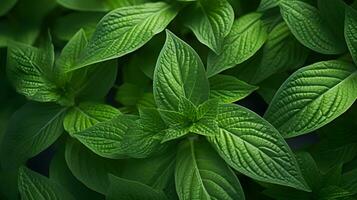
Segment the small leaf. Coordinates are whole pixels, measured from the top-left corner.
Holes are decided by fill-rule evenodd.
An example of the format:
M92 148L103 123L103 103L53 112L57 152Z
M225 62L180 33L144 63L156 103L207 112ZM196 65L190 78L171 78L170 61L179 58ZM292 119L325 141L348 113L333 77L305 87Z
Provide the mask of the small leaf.
M95 154L86 148L77 141L71 139L67 141L65 152L65 156L66 162L70 170L75 177L81 182L89 188L93 190L102 194L106 194L110 184L108 174L120 175L124 161L122 160L117 160L107 159L99 156Z
M154 189L149 186L146 185L139 182L129 180L113 176L114 175L109 175L110 185L106 199L109 200L140 200L138 199L145 200L165 200L167 199L163 192Z
M219 106L219 113L217 119L220 129L220 133L212 137L208 137L209 142L211 143L221 156L229 165L238 171L250 177L259 181L263 181L293 187L302 190L309 190L302 176L297 163L289 147L276 129L266 121L256 114L245 108L234 104Z
M224 37L226 37L229 33L233 24L234 18L234 12L231 6L227 0L198 0L196 5L194 5L187 10L190 19L187 19L186 24L194 33L200 42L206 45L216 53L220 53Z
M107 14L99 23L92 37L77 64L76 69L92 64L120 57L136 50L142 46L147 42L155 35L161 32L171 21L177 14L178 10L170 5L162 2L155 3L149 3L141 5L128 7L119 8Z
M221 103L232 103L240 100L246 97L252 93L254 91L258 89L258 87L251 85L248 84L238 79L233 76L225 75L218 75L214 76L209 79L210 85L210 98L214 98L218 99Z
M355 66L342 61L324 61L302 68L297 71L286 80L277 92L272 101L264 117L277 128L284 137L292 137L313 131L325 125L345 112L354 102L357 96L357 75Z
M87 103L82 103L76 106L69 110L64 119L64 127L67 132L71 134L74 134L85 130L100 122L107 121L121 114L120 113L119 110L115 108L108 105L103 104L93 103L85 102Z
M234 21L231 32L224 39L222 52L218 55L213 53L209 54L208 59L208 63L207 72L209 78L221 72L245 61L255 54L262 46L267 38L267 31L261 19L260 20L262 14L258 13L253 13L240 17L238 20Z
M141 131L140 128L135 120L136 117L131 116L127 115L120 115L108 121L101 122L95 125L80 132L76 133L71 136L78 139L82 143L95 153L103 157L115 159L125 157L128 150L132 144L128 144L124 142L125 135L129 135Z
M28 159L38 154L50 146L63 132L63 127L62 125L64 116L66 109L54 104L50 104L28 103L15 112L11 118L4 136L1 147L1 157L4 168L17 167L23 163Z
M240 199L244 200L244 194L239 182L239 181L233 172L211 147L206 142L190 139L181 143L178 152L175 174L176 189L180 200L203 199L229 199L231 200Z
M344 30L346 42L352 57L355 63L357 64L357 36L356 38L357 32L357 11L353 10L355 9L349 8L347 6L346 10L345 23L345 28Z
M280 3L281 12L282 16L289 27L294 36L305 46L317 52L324 54L339 54L344 52L346 48L344 42L339 40L334 34L327 24L322 18L318 9L312 6L307 3L299 1L287 1L285 0Z
M51 199L62 200L74 200L74 197L60 185L44 176L28 169L22 166L19 170L18 185L20 193L22 199L29 200L47 200Z
M100 0L102 1L94 0L57 0L57 3L67 8L75 10L84 11L109 11L115 8L130 6L140 4L145 2L145 0Z
M165 44L159 56L154 75L154 95L157 106L159 109L177 111L180 99L184 97L189 100L195 105L199 105L208 99L209 91L209 84L207 79L202 61L194 50L186 43L177 37L172 32L167 31L167 36Z
M10 43L8 50L8 54L7 73L9 78L12 82L17 92L24 95L28 98L32 100L43 102L51 102L56 101L60 99L60 95L58 90L55 84L49 80L50 74L45 73L44 68L48 66L53 64L53 60L50 60L46 53L37 48L22 44L18 43Z

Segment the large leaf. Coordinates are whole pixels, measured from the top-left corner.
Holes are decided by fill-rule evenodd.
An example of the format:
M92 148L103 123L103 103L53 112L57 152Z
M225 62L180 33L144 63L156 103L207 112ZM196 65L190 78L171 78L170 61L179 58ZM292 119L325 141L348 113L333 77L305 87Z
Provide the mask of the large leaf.
M196 141L192 138L183 142L180 147L179 147L175 173L176 189L180 200L203 199L225 199L229 200L244 199L244 194L238 179L232 171L213 149L204 141Z
M303 190L309 190L302 176L299 168L294 156L285 141L276 129L266 121L256 114L246 108L236 105L223 105L219 107L218 122L220 127L220 131L218 135L213 137L208 137L208 139L218 152L229 165L238 171L256 180L279 184L292 187Z
M145 0L99 0L101 1L95 0L57 0L58 4L70 9L82 11L108 11L116 8L135 5L140 4L145 2Z
M262 57L254 76L252 79L253 84L255 83L259 83L275 73L289 69L294 69L302 66L307 58L308 53L307 49L298 42L291 33L288 27L285 22L281 22L273 28L269 34L268 39L263 48L263 52Z
M93 190L102 194L106 194L110 184L108 174L120 175L121 171L122 171L121 166L123 166L123 160L113 160L104 158L97 155L92 152L78 142L74 140L68 140L65 151L65 158L68 166L73 175L81 182L89 188Z
M294 36L304 45L309 48L317 52L324 54L339 54L344 52L346 48L344 42L339 40L335 35L328 25L321 16L319 10L312 6L307 3L299 1L287 1L285 0L280 3L281 12L282 16L289 27Z
M200 42L206 45L215 52L220 53L222 46L223 40L229 33L233 24L234 18L234 12L231 6L227 0L198 0L196 5L192 5L192 7L187 10L189 18L186 23L186 24L194 33Z
M82 103L77 106L74 107L70 110L68 112L65 117L64 122L64 126L65 130L71 134L72 134L83 131L88 128L100 122L107 121L119 115L120 114L119 110L113 107L108 105L95 103L91 103L87 102L88 103Z
M41 152L51 145L63 132L63 127L62 125L65 112L66 109L56 105L50 104L28 103L15 112L8 125L8 128L4 136L1 147L1 155L3 167L17 167L25 161Z
M274 97L264 117L275 126L284 137L291 137L311 132L325 125L346 111L354 102L357 96L357 75L355 66L351 64L341 61L323 61L300 69L288 78L280 88Z
M224 40L222 52L218 55L213 53L209 54L208 60L207 73L209 77L210 77L245 61L256 53L261 47L264 43L267 38L267 31L261 19L260 20L262 14L258 13L253 13L240 17L238 20L234 21L231 32L227 36Z
M142 183L117 177L113 176L114 175L109 175L110 183L111 183L106 198L108 200L133 200L137 199L144 200L165 200L167 199L163 192L161 191L156 190Z
M135 6L119 8L107 14L99 23L92 37L77 64L77 68L107 60L113 59L124 55L134 51L141 47L155 35L161 32L171 21L176 15L178 11L177 8L162 2L158 2L156 3L151 3Z
M167 31L167 39L158 59L158 60L154 74L154 80L153 87L155 100L159 109L170 110L177 111L179 103L181 97L184 97L192 102L196 105L198 105L208 99L209 93L209 84L207 79L202 61L194 50L186 43L177 37L172 32Z
M355 63L357 64L357 11L351 8L347 8L346 10L345 23L345 28L344 30L346 42L352 57Z
M22 166L19 170L18 185L20 193L22 199L27 200L47 200L51 199L56 200L74 200L74 197L60 185L44 176L28 169Z
M53 60L47 56L47 54L40 49L26 45L18 43L10 43L8 50L8 54L7 73L9 78L12 82L15 88L19 93L24 95L28 98L32 100L43 102L56 101L61 98L58 90L55 84L48 79L50 75L46 69L49 66L53 66Z
M210 85L210 98L216 98L222 103L232 103L239 100L243 99L254 91L258 89L258 87L251 85L248 84L238 79L233 76L225 75L218 75L214 76L209 79Z

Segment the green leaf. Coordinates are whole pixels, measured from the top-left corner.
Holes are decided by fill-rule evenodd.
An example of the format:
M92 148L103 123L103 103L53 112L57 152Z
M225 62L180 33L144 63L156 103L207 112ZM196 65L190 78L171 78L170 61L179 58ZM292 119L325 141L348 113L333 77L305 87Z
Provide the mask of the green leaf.
M67 8L75 10L84 11L109 11L116 8L122 7L131 6L143 3L146 1L144 0L99 0L101 1L95 0L57 0L57 3Z
M64 48L63 48L59 57L56 61L56 65L60 67L64 72L69 70L75 65L76 61L87 44L88 42L85 33L81 28L69 41Z
M325 125L345 112L354 102L357 96L357 75L355 66L342 61L322 61L303 68L297 71L286 80L275 95L264 117L275 126L284 137L291 137L311 132Z
M98 123L110 120L120 114L119 110L111 106L103 104L86 102L78 105L69 110L66 115L64 119L64 129L72 135L79 132L83 131L89 128Z
M71 39L78 31L78 30L83 29L87 38L90 38L91 36L94 32L97 24L100 20L105 14L106 13L98 12L74 12L63 16L58 17L54 22L53 28L53 33L55 37L61 40L67 41Z
M260 5L259 3L258 11L265 11L274 7L278 6L281 0L261 0Z
M308 55L307 49L299 43L291 33L288 27L285 22L281 22L273 28L269 34L268 39L264 46L262 50L263 52L261 60L258 66L254 76L252 79L253 84L259 83L277 72L280 72L289 69L295 69L301 67L304 63Z
M266 121L256 114L246 108L233 104L220 106L217 119L221 131L216 136L208 137L209 142L212 144L224 160L232 167L238 171L256 180L278 184L293 187L302 190L309 190L302 176L297 163L289 147L276 129Z
M347 172L342 175L341 186L344 189L350 192L355 195L356 193L357 195L357 169L354 169Z
M216 53L220 53L222 46L223 40L229 33L233 24L234 18L234 13L233 9L227 0L198 0L197 5L193 5L185 12L188 12L189 19L187 19L186 24L194 33L200 42L206 45Z
M210 85L210 98L214 98L218 99L221 103L232 103L240 100L246 97L252 93L254 91L258 89L258 87L251 85L248 84L238 79L233 76L225 75L218 75L214 76L209 79Z
M232 200L239 199L244 199L244 194L239 182L239 181L233 172L211 147L209 146L207 142L201 141L195 141L195 139L190 139L181 143L178 151L175 174L176 189L180 200L203 199L228 199Z
M50 146L63 132L63 127L62 125L65 112L66 109L54 104L50 104L28 103L15 112L11 118L4 136L1 147L1 157L4 168L17 167L30 158L38 154Z
M116 94L116 97L115 97L118 102L125 106L133 106L137 105L138 101L143 97L144 93L144 92L143 88L135 84L127 83L125 83L119 87Z
M98 193L95 192L87 187L74 177L72 173L69 169L66 162L64 152L65 148L64 147L66 146L61 146L56 152L54 156L51 161L49 168L49 176L50 180L55 182L59 184L63 187L73 195L75 199L97 200L102 198L100 197L103 197ZM63 144L65 143L60 143Z
M9 78L12 82L17 92L23 95L32 100L44 102L56 101L60 99L60 95L55 84L49 80L50 74L46 73L47 66L52 66L53 62L47 55L46 53L41 50L37 48L22 44L18 43L11 43L8 48L8 54L7 73Z
M87 101L103 101L105 96L109 93L110 90L113 86L116 80L118 69L117 64L117 60L111 60L109 61L103 62L95 64L89 67L74 71L74 73L77 75L72 78L71 82L71 86L75 85L79 87L73 88L76 99L78 102ZM79 80L75 77L80 77L85 76L86 77L82 77L82 81L78 84L75 82Z
M339 54L344 52L346 48L344 42L339 40L334 34L327 24L321 16L320 12L316 8L312 6L307 3L299 1L287 1L285 0L280 3L281 12L282 16L289 27L293 35L305 46L317 52L324 54Z
M340 186L331 185L324 188L323 188L318 192L317 197L320 200L336 200L343 199L350 200L354 200L351 193L342 188L338 187ZM349 197L351 198L348 198Z
M137 199L144 200L165 200L167 199L163 192L162 191L158 191L146 185L139 182L129 180L113 176L114 175L109 175L110 185L107 196L106 197L107 200L139 200Z
M345 28L344 30L346 42L352 57L355 63L357 64L357 39L356 35L357 31L357 11L353 10L355 9L349 8L347 6L346 10L345 23Z
M252 13L243 16L234 22L231 32L227 36L224 40L222 52L219 54L210 53L208 57L208 63L207 72L209 78L221 72L245 61L254 55L262 46L267 38L267 31L261 19L260 20L262 14L258 13Z
M107 159L99 156L93 153L82 145L77 141L71 139L67 141L65 152L65 158L68 166L73 175L81 182L89 188L93 190L102 194L106 194L110 184L108 174L120 175L124 161L122 160L117 160Z
M303 176L307 183L313 191L318 191L320 188L321 187L322 175L315 161L309 152L299 152L297 153L296 154L296 159L299 165Z
M28 169L25 167L21 167L19 170L18 185L21 197L21 199L28 200L47 200L51 199L62 200L74 200L74 197L60 185L44 176Z
M318 8L321 13L322 18L323 18L340 41L344 41L344 31L345 13L345 9L346 5L343 0L318 0Z
M127 115L120 115L108 121L101 122L91 127L79 132L72 134L72 137L75 137L77 139L95 153L103 157L115 159L125 157L131 144L125 143L124 139L126 135L134 134L142 130L134 119L135 117Z
M207 79L202 61L194 50L186 43L177 37L172 32L167 31L167 36L165 44L158 59L154 74L154 81L153 85L154 95L158 109L177 111L180 99L184 97L192 102L193 104L198 105L207 100L209 95L209 84Z
M92 64L120 57L136 50L142 46L147 42L155 35L161 32L172 20L176 15L178 11L177 8L162 2L158 2L156 3L149 3L141 5L128 7L119 8L107 14L99 23L90 41L77 64L76 68L80 68Z
M11 10L12 7L16 4L17 0L2 0L0 3L0 16L2 16L6 14L9 10Z

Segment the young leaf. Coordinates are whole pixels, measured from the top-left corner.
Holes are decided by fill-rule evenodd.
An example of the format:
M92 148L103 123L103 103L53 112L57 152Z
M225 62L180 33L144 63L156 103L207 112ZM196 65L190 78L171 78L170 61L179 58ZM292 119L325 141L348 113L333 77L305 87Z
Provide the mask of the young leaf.
M234 20L234 12L231 6L227 0L198 0L196 5L194 5L186 11L190 17L187 21L186 24L194 33L200 42L206 45L216 53L220 53L224 37L226 37L230 31Z
M58 4L70 9L82 11L109 11L116 8L122 7L131 6L143 3L146 1L144 0L99 0L101 1L95 0L57 0Z
M158 108L164 110L177 111L180 99L184 97L189 100L195 105L199 105L208 99L209 93L209 84L202 61L194 50L186 43L177 37L172 32L167 31L167 36L165 44L158 59L154 74L154 84L153 82L154 97Z
M267 41L263 47L262 51L263 51L262 57L254 76L253 75L252 82L254 84L259 83L275 73L288 69L295 69L301 67L304 63L308 55L307 49L298 42L291 33L288 27L285 22L281 22L272 29L268 37Z
M64 71L68 71L75 65L76 61L87 44L87 39L85 33L81 28L70 40L63 49L56 63L56 65L60 67L60 69Z
M74 197L60 185L44 176L28 169L25 167L21 167L19 170L18 185L20 193L22 199L31 200L47 200L51 199L62 200L74 200Z
M300 69L288 78L280 88L274 97L264 117L275 126L284 137L291 137L311 132L325 125L345 112L354 102L357 96L357 75L355 66L342 61L323 61Z
M82 103L74 107L68 111L64 119L64 129L69 133L73 135L74 134L85 130L100 122L107 121L121 114L120 113L119 110L111 106L103 104L93 103L85 102L87 103Z
M289 27L294 36L305 46L317 52L324 54L339 54L344 52L346 48L344 42L339 40L334 34L327 24L321 16L319 10L312 6L307 3L299 1L289 1L285 0L280 3L281 12L282 16Z
M208 137L209 142L211 143L221 156L229 165L238 171L256 180L279 184L292 187L303 190L309 190L302 176L297 163L289 147L276 129L266 121L256 114L245 108L237 105L232 104L230 105L220 105L217 120L221 131L216 136Z
M254 91L258 89L258 87L251 85L248 84L238 79L233 76L225 75L218 75L214 76L209 79L210 85L210 98L214 98L218 99L221 103L232 103L240 100L246 97L252 93Z
M83 67L92 64L120 57L136 50L142 46L147 42L155 35L161 32L171 21L177 15L178 9L161 1L156 3L149 3L141 5L128 7L119 8L109 13L101 20L97 26L97 28L78 62L76 67L74 69Z
M240 199L244 200L244 194L238 179L232 171L213 149L205 141L195 141L194 139L190 139L183 142L179 148L176 163L175 175L176 189L180 200L203 199L229 199L231 200Z
M70 170L75 177L81 182L89 188L93 190L102 194L106 194L110 184L108 177L109 173L119 176L122 170L123 160L116 160L106 159L97 155L93 153L82 145L77 141L71 139L67 141L65 152L65 156L66 162Z
M54 104L50 104L28 103L14 113L10 120L8 128L5 133L1 146L1 157L4 168L11 167L17 167L30 158L38 154L44 150L57 140L57 138L63 133L63 127L62 125L65 112L66 109Z
M56 101L60 99L60 95L56 85L49 80L49 75L51 74L46 74L44 68L48 66L53 64L53 60L50 60L46 53L37 48L22 44L18 43L10 43L8 49L8 53L7 73L9 78L12 82L17 92L24 95L28 98L32 100L43 102L51 102Z
M113 176L114 175L109 175L110 185L106 199L109 200L132 200L136 199L149 200L165 200L167 199L163 192L154 189L149 186L146 185L139 182L129 180Z
M267 31L261 19L260 20L262 14L258 13L251 13L239 18L238 20L234 21L231 32L227 36L224 40L222 52L218 55L213 53L209 54L208 59L207 74L209 78L221 72L245 61L256 53L261 47L264 43L267 38Z
M352 57L355 63L357 64L357 39L356 35L357 31L357 11L351 8L347 7L346 9L345 24L345 28L344 30L346 42Z

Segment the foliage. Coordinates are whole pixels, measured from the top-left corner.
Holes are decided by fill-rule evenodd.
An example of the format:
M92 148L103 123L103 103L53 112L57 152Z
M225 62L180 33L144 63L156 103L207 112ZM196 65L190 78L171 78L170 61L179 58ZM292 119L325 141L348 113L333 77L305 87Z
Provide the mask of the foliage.
M2 0L0 4L0 81L1 85L0 108L0 199L58 200L85 199L131 200L214 200L262 199L295 200L316 199L320 200L357 199L357 138L356 134L357 64L357 1L328 0L109 0Z

